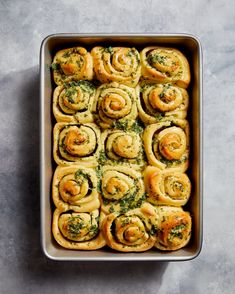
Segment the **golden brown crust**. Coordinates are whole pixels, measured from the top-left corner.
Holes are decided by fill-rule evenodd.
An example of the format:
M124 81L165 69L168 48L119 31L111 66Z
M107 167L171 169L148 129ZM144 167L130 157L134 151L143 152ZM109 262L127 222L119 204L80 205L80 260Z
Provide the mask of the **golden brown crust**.
M139 115L142 121L146 124L151 124L159 122L169 119L170 116L183 119L186 118L189 101L188 94L186 90L171 84L158 84L148 83L142 82L137 90L138 90L138 95L137 104Z
M76 212L90 212L100 207L99 195L97 188L97 177L95 172L93 169L85 168L84 166L76 165L66 167L57 167L53 177L52 192L52 196L54 203L56 207L63 211L68 210L72 210Z
M188 177L185 173L173 171L173 172L169 169L161 170L158 168L152 166L148 166L144 172L144 179L145 187L147 194L147 201L155 205L165 205L182 206L186 204L190 196L191 190L191 183Z
M99 211L95 210L89 213L87 212L77 213L79 212L71 212L62 211L57 208L54 213L53 217L52 228L53 235L58 244L65 248L69 249L82 250L95 250L103 247L106 243L103 237L101 230L103 218L101 215L99 219Z
M93 103L95 95L95 88L91 82L85 81L81 81L77 82L73 82L66 84L63 86L59 86L55 88L53 96L53 112L57 122L87 123L93 122L93 116L91 110Z
M187 170L189 163L189 125L186 120L176 119L170 118L172 119L155 124L148 125L145 130L143 136L144 146L149 165L155 166L161 169L169 168L173 171L179 171L184 172Z
M97 166L97 158L99 154L100 148L100 130L95 124L91 123L84 124L78 125L80 124L57 123L54 128L54 146L53 151L54 159L58 165L63 166L67 166L75 164L83 165L89 167L93 167Z
M97 79L103 83L116 82L124 84L131 87L135 87L137 84L141 74L140 59L139 52L135 48L117 47L112 47L106 48L99 46L92 48L91 53L93 57L94 61L94 69Z
M103 235L107 243L107 245L116 250L124 252L140 252L145 251L153 247L153 246L156 241L156 231L158 224L158 220L156 211L154 207L148 203L144 203L141 207L129 211L124 214L116 213L112 213L105 217L102 229Z
M190 239L191 235L192 221L189 213L182 210L182 208L178 207L165 206L161 206L157 208L160 219L159 232L157 240L155 244L155 247L161 250L177 250L186 246Z
M92 80L93 76L93 60L91 55L85 48L81 47L74 47L72 48L64 49L57 52L53 60L52 68L54 80L57 85L63 85L63 84L71 81L88 80Z
M142 50L140 54L141 59L142 73L143 78L147 80L154 81L160 83L174 83L178 86L183 88L187 88L190 82L190 70L188 62L185 56L178 50L173 48L160 47L154 46L150 46L152 47L147 47Z

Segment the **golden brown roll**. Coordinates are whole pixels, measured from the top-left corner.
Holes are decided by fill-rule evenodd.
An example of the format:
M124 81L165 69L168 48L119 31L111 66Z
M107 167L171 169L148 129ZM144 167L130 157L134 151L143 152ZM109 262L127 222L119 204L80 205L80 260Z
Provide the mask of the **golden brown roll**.
M141 205L145 197L144 184L142 178L141 173L133 169L127 167L121 166L104 166L102 170L101 192L102 198L102 205L101 210L106 214L113 212L124 212L131 209Z
M142 142L140 136L137 132L120 130L105 130L101 136L101 150L103 158L103 162L106 164L116 164L129 166L137 169L144 165L145 161L143 159L143 153Z
M103 235L106 241L108 246L116 250L124 252L138 252L145 251L153 247L153 246L156 241L156 233L158 225L158 217L155 209L150 203L145 203L140 207L129 211L124 214L116 213L112 213L105 217L102 229Z
M97 165L97 158L99 154L100 150L100 130L94 123L80 124L57 123L54 128L54 146L53 151L54 159L58 165L63 166L68 166L74 164L80 164L89 167L93 167Z
M57 86L54 91L53 100L53 112L57 122L70 122L77 123L75 122L82 123L93 122L93 116L91 110L93 103L95 95L95 88L93 84L87 81L81 81L77 82L71 82L62 86Z
M160 83L170 83L168 82L175 83L180 87L187 88L190 82L190 70L188 62L185 56L178 50L173 48L169 48L152 46L151 47L147 47L142 50L140 54L141 59L142 73L143 78L147 80L154 81Z
M187 245L189 241L191 236L191 232L192 222L191 217L189 213L182 210L182 208L178 207L165 206L161 206L157 208L160 220L159 223L159 228L157 240L155 244L155 247L161 250L177 250Z
M190 196L191 190L191 183L188 177L185 173L173 171L173 172L169 169L161 170L158 168L152 166L148 166L144 172L144 179L145 187L147 194L147 198L146 200L155 205L166 205L181 206L186 204Z
M143 83L140 85L137 103L139 114L142 121L146 124L151 124L156 123L171 116L183 119L187 116L187 112L189 101L188 94L186 90L170 84L157 84Z
M127 85L131 87L135 87L139 80L141 72L140 61L140 57L139 53L135 48L117 47L110 47L106 48L98 46L92 49L91 53L94 59L94 69L97 79L103 83L116 82L121 83Z
M99 210L95 210L91 212L78 212L62 211L57 208L54 213L53 217L52 228L53 235L58 244L65 248L69 249L82 250L94 250L104 247L106 242L103 237L101 230L102 223L103 219L102 216L99 216Z
M97 178L96 173L93 169L85 168L84 166L74 165L67 167L57 167L54 174L52 188L52 195L54 203L59 210L72 210L76 212L90 212L100 207L99 195L97 189Z
M52 67L54 80L57 85L62 85L67 82L73 81L86 80L92 80L93 76L93 59L91 55L85 48L81 47L70 48L61 50L57 52L53 60Z
M136 94L136 90L125 85L119 84L114 82L109 84L103 84L97 89L95 101L93 108L93 112L98 113L98 117L97 122L101 128L107 128L116 127L119 125L124 125L128 127L134 124L136 118L138 114L137 111L136 101L137 99Z
M187 170L189 163L189 125L186 120L176 119L171 119L155 124L148 125L145 130L143 135L143 139L145 151L148 161L149 165L155 166L161 169L169 168L173 171L179 171L184 172Z

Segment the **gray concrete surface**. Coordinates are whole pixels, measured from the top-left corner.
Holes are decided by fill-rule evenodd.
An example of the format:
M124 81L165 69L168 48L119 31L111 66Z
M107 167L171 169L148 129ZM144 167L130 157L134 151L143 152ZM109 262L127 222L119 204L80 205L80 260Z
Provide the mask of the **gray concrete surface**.
M234 181L235 177L235 41L235 2L231 0L166 1L136 0L118 0L84 1L74 0L8 1L0 0L0 99L1 103L0 142L0 294L59 293L167 293L171 294L186 293L235 293L235 219L234 215L235 207ZM199 257L193 261L181 263L81 263L53 262L48 260L42 255L39 242L39 211L38 116L39 82L38 71L39 49L42 40L46 35L58 32L117 32L192 33L199 37L203 46L204 62L204 242L202 251Z

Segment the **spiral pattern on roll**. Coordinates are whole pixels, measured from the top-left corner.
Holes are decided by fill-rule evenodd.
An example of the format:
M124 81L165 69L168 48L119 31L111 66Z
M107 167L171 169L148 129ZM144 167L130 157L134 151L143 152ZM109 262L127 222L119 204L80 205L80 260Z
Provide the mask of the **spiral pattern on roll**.
M133 208L141 205L144 198L144 186L142 178L140 173L131 168L126 167L122 166L105 166L102 171L101 192L103 200L101 208L103 212L107 214L115 211L119 211L123 212Z
M86 241L91 239L97 234L98 230L98 224L96 219L91 217L93 216L92 215L88 213L76 213L68 214L70 213L65 213L60 216L59 221L59 226L61 233L62 231L63 236L70 240L77 241Z
M109 128L113 127L117 123L126 123L130 127L134 123L137 116L136 95L136 90L129 87L115 82L108 84L104 84L97 89L95 101L94 112L97 112L99 117L97 121L99 125L103 128Z
M160 220L159 225L159 232L157 240L155 247L161 250L177 250L187 245L190 239L191 235L192 220L189 213L182 210L182 208L176 207L167 206L157 207L158 211Z
M160 123L150 125L145 129L143 137L145 150L148 160L149 164L157 167L161 169L169 168L173 170L178 170L184 172L188 168L189 152L189 126L187 120L175 119L170 119Z
M114 163L122 165L132 166L133 168L137 168L144 164L143 157L143 151L141 139L139 134L135 132L131 131L119 130L107 130L102 133L101 137L101 141L102 151L106 158L105 164L110 164Z
M140 87L139 95L137 104L140 118L146 124L150 124L159 122L168 117L173 116L181 119L185 118L187 114L188 104L188 95L186 90L170 84L150 84L142 83Z
M117 47L111 47L107 48L101 47L96 47L92 49L91 53L94 59L94 70L96 74L97 79L103 83L116 82L121 83L127 85L134 88L137 84L140 77L141 70L140 65L140 59L139 52L135 48Z
M55 239L62 247L70 249L81 250L95 250L103 247L106 243L100 230L102 226L103 217L99 214L99 210L94 210L90 212L76 212L72 211L61 210L57 208L54 213L53 218L52 227L52 231Z
M188 177L185 173L179 172L173 172L167 169L165 170L161 170L155 167L149 166L144 170L144 178L145 186L147 193L147 201L155 205L166 205L181 206L186 204L190 196L191 190L191 183Z
M76 124L56 123L54 130L54 158L56 162L60 165L71 165L72 163L85 164L90 167L97 165L97 157L99 152L100 144L100 132L96 125L91 123L83 124Z
M156 233L158 225L158 219L155 208L151 204L145 203L140 207L129 211L124 214L116 213L111 213L104 219L102 231L105 239L107 243L110 247L119 251L128 252L138 252L145 251L149 249L153 246L156 241Z
M57 207L63 210L71 209L77 212L87 212L92 211L100 207L99 196L97 190L97 178L96 174L94 170L77 165L68 167L57 167L53 178L52 195L54 203Z
M96 136L94 132L91 128L84 126L70 126L62 131L60 135L60 142L59 140L60 147L60 151L64 158L65 157L70 158L70 156L81 157L83 157L88 156L94 152L96 144Z
M54 80L57 85L61 85L66 82L84 80L92 80L93 76L93 60L91 55L85 48L81 47L75 47L66 49L57 52L53 60L52 67Z
M78 82L71 82L68 84L64 84L64 86L59 86L55 89L53 97L53 112L57 122L78 122L80 123L93 122L93 116L91 110L95 95L95 88L91 82L85 81L80 81Z
M179 86L186 89L190 81L190 71L188 62L186 58L179 50L170 48L151 46L153 47L147 47L142 50L140 54L141 58L142 71L142 75L144 79L155 81L159 83L168 83L170 82L175 83Z

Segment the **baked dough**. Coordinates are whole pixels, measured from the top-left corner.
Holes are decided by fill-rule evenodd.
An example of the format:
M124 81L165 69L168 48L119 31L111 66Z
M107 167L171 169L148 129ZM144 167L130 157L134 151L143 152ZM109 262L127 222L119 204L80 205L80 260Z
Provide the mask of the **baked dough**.
M84 47L75 47L61 50L56 53L52 63L53 77L56 85L53 96L53 111L56 122L53 133L53 155L57 166L55 170L52 185L52 198L56 208L53 215L52 228L53 235L58 244L67 249L80 250L95 250L106 246L121 252L140 252L155 248L168 251L180 249L188 244L191 235L192 221L190 214L180 207L186 204L191 194L191 181L185 173L189 165L189 124L186 119L189 103L189 96L187 90L190 80L190 69L186 58L178 49L155 46L147 47L139 53L136 48L120 47L107 47L97 46L89 53Z
M57 52L53 60L52 67L54 80L57 85L63 85L63 84L71 81L88 80L92 80L93 76L93 60L91 55L85 48L81 47L74 47L72 48L64 49Z
M102 205L101 210L106 214L113 212L124 212L135 207L140 206L145 199L144 189L144 185L141 173L133 169L127 167L121 166L104 166L102 169L101 192L102 198Z
M91 212L76 212L62 211L57 208L54 213L53 218L52 229L53 235L58 244L65 248L69 249L82 250L95 250L103 247L106 243L104 239L101 231L102 223L102 215L99 216L99 210L95 210Z
M150 46L152 47L147 47L142 50L140 54L141 58L142 76L144 79L161 83L170 83L168 82L174 83L180 87L187 88L190 82L190 70L188 62L185 56L178 50L173 48L160 47L154 46Z
M145 187L147 194L147 198L146 200L155 205L165 205L182 206L186 204L190 196L191 190L191 183L188 177L185 173L179 172L173 172L169 169L161 170L158 168L152 166L148 166L144 172L144 179Z
M172 119L155 124L148 125L144 130L143 139L145 151L148 161L149 165L155 166L161 169L165 169L168 168L172 171L179 171L184 172L187 170L189 163L189 125L187 120L176 119L170 118Z
M190 239L191 235L192 221L189 212L185 212L182 208L178 207L166 206L161 206L157 208L159 216L160 221L159 222L159 226L158 237L156 242L155 247L161 250L177 250L187 245Z
M139 92L137 103L139 115L142 121L146 124L151 124L159 122L172 116L178 118L184 119L186 117L188 108L189 100L188 94L186 90L177 86L168 83L166 84L146 83L142 82L138 88Z
M137 84L141 75L140 58L139 52L135 48L117 47L111 47L105 48L100 46L96 46L98 47L93 48L91 52L94 60L94 69L97 79L103 83L116 82L121 83L127 85L134 88Z
M100 207L99 195L97 188L97 178L96 173L93 169L87 168L83 166L77 165L66 167L57 167L54 174L52 188L52 196L55 206L61 210L72 210L76 212L90 212Z
M103 163L108 164L117 165L115 164L128 166L133 168L138 169L145 164L143 151L142 144L141 135L136 132L127 130L105 130L101 135L101 151L103 156L105 156Z
M105 217L102 229L103 235L106 241L108 246L116 250L124 252L138 252L145 251L153 247L153 246L156 241L156 232L158 225L158 216L155 209L152 205L148 203L144 203L141 207L131 210L130 210L124 214L118 213L112 213Z
M89 167L93 167L97 166L97 158L99 154L100 150L100 130L94 123L80 124L57 123L54 128L54 146L53 151L54 159L58 165L63 166L67 166L75 164L80 164Z
M136 94L136 90L125 85L120 84L114 81L113 83L101 85L97 90L96 94L95 101L93 108L93 112L98 113L97 123L98 123L102 129L116 127L117 129L119 125L124 125L128 127L134 124L135 120L137 117L137 110L136 101L137 99Z
M94 85L90 82L86 81L81 81L77 82L71 82L62 86L55 87L53 98L53 112L57 122L87 123L93 122L93 116L91 110L93 103L95 95L95 89Z

